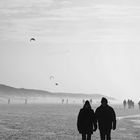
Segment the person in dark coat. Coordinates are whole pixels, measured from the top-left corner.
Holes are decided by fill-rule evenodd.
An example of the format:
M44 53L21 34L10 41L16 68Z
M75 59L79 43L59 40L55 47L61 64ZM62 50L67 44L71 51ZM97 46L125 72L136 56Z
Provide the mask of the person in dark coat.
M101 105L96 109L95 114L97 121L98 127L100 132L100 136L101 140L111 140L111 129L115 130L116 128L116 115L114 110L110 105L109 107L107 99L103 97L101 100Z
M80 134L82 134L82 140L91 140L91 136L93 133L93 131L96 131L97 127L95 116L94 111L91 107L90 102L87 100L84 105L82 109L80 109L78 116L77 123L77 127Z

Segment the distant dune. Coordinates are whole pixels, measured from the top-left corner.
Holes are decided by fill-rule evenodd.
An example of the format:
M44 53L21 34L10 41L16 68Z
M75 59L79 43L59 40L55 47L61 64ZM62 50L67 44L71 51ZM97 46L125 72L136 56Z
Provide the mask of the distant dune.
M41 90L31 89L17 88L16 88L9 86L0 84L0 97L15 97L13 96L18 97L38 97L42 96L40 97L45 96L52 96L54 95L50 92Z
M48 97L48 96L53 98L53 97L57 98L55 97L60 98L58 97L63 98L88 98L97 99L101 99L102 96L103 98L103 96L108 98L109 100L113 100L115 101L116 99L112 97L108 97L101 94L91 94L75 93L55 93L47 91L41 90L32 89L16 88L9 86L0 84L0 97L4 97L2 98L7 97L5 98L10 97Z
M106 96L101 94L91 94L77 93L53 93L53 95L61 97L65 97L78 98L88 98L97 99L101 99L102 97L106 97L108 99L113 100L117 100L115 98Z

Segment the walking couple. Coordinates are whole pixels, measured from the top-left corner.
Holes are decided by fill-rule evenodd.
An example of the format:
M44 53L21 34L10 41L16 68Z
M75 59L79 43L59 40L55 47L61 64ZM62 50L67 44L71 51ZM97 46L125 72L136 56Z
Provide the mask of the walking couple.
M100 139L103 140L111 140L111 129L115 130L116 128L116 115L114 109L110 106L108 105L108 101L107 99L103 97L101 100L101 105L97 108L95 112L94 111L91 107L90 102L87 100L84 105L82 109L80 109L80 111L78 115L77 123L77 127L80 134L82 134L82 140L91 140L91 136L93 133L93 131L96 131L98 126L98 128L100 133Z

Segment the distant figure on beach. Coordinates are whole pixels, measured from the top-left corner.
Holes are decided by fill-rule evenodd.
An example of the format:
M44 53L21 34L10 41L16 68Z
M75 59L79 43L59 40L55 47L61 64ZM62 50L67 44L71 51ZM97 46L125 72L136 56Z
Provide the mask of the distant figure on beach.
M8 104L10 104L10 97L8 100Z
M97 121L98 127L100 132L100 136L101 140L111 140L111 129L115 130L116 128L116 115L114 109L110 106L108 105L108 101L107 99L103 97L101 100L101 105L96 109L95 114Z
M83 104L85 104L85 100L84 99L82 100Z
M128 103L128 108L131 109L131 108L134 109L134 101L133 101L129 99L128 98L127 105Z
M126 105L127 103L125 99L123 102L124 110L126 107Z
M139 100L138 104L139 110L140 108L140 102Z
M62 104L64 104L64 99L62 99Z
M134 101L131 101L131 105L133 109L134 107Z
M68 103L68 98L66 101L67 105Z
M92 103L92 99L91 98L89 102L90 102L91 105Z
M94 111L91 107L90 102L87 100L86 100L84 105L82 109L80 109L78 116L77 123L77 127L80 134L82 134L82 140L91 140L91 136L93 133L93 131L96 131L97 127L95 116Z
M131 101L132 100L128 99L127 103L128 105L129 110L131 107Z

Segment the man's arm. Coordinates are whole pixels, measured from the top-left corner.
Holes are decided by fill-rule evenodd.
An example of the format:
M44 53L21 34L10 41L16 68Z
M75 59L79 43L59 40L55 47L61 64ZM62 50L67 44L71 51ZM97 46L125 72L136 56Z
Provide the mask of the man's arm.
M95 119L95 127L97 130L98 126L98 107L95 111L94 117Z
M82 111L80 109L77 119L77 128L80 133L81 127L81 123Z
M116 128L116 115L114 109L112 107L112 129L115 130Z
M92 114L93 124L94 128L93 131L96 131L97 129L97 122L96 117L94 112L94 110Z

